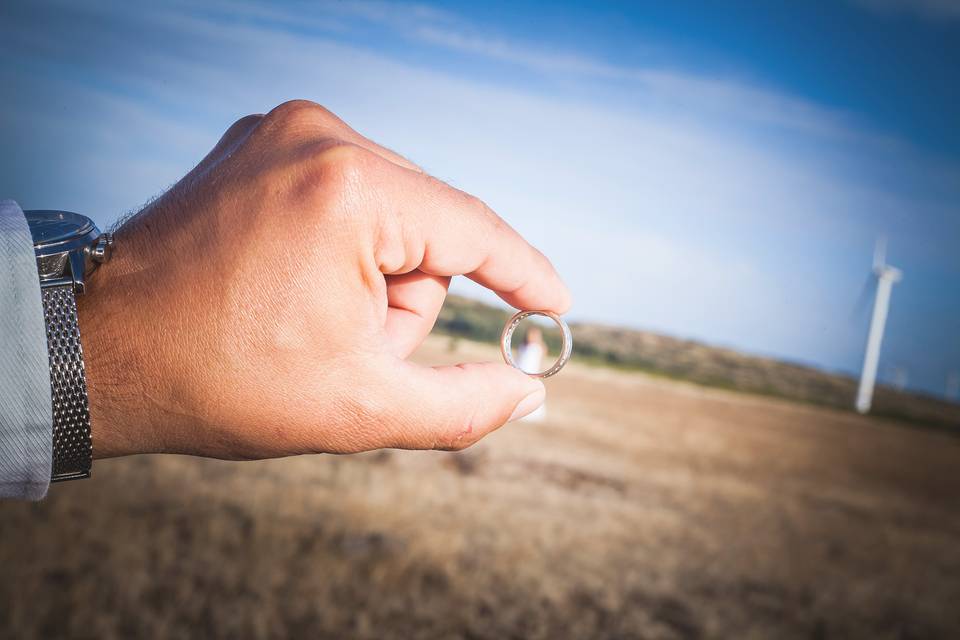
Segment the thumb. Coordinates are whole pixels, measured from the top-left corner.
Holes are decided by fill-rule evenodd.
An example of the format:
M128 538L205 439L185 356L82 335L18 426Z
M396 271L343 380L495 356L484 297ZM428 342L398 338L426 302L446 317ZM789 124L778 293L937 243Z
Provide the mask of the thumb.
M506 364L498 363L476 363L437 367L423 367L393 357L386 365L392 391L389 409L380 413L386 423L381 425L382 441L376 446L411 449L461 449L469 446L507 422L527 415L542 404L546 396L543 383Z

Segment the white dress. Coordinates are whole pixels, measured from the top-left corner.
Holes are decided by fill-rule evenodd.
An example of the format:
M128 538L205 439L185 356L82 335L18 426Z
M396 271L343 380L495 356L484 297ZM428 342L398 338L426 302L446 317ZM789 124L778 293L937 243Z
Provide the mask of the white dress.
M528 373L539 373L544 369L543 360L545 353L545 349L543 345L538 343L530 343L519 346L516 363L520 369ZM545 403L521 420L539 422L546 418Z

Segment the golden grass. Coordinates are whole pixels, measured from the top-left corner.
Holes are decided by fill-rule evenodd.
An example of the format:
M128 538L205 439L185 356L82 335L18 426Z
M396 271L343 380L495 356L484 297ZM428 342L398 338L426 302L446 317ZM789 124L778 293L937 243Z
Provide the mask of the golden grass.
M956 637L960 625L960 438L806 406L574 364L549 382L548 420L510 425L464 453L381 452L349 457L320 456L252 463L232 463L177 457L143 457L99 462L94 480L55 486L42 504L0 504L0 635L5 637L400 638L661 638ZM418 357L432 362L497 358L494 348L460 340L452 353L445 338L431 338Z

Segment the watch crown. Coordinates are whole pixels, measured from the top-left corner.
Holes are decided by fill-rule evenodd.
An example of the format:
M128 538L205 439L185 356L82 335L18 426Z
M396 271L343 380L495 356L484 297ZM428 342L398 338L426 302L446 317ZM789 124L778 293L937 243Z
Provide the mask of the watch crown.
M110 233L103 233L97 240L97 242L91 247L89 252L92 260L98 263L102 263L106 262L110 259L111 249L114 243L113 235Z

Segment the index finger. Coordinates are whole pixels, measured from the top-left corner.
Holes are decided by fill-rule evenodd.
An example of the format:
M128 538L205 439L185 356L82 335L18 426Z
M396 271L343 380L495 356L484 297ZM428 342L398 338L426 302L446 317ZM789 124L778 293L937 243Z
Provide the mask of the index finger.
M378 266L383 274L406 273L415 269L437 276L465 275L496 293L509 304L520 309L543 310L564 314L571 305L571 294L550 261L478 198L457 189L429 175L410 170L372 156L368 161L375 166L376 179L371 181L379 196L381 218L376 253Z

